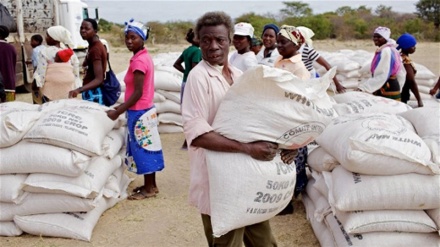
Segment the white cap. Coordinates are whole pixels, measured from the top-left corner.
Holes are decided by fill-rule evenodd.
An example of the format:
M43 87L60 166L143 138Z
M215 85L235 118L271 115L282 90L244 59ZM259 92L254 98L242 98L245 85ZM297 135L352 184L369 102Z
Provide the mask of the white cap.
M234 27L234 35L246 36L250 36L250 38L254 37L254 29L250 23L240 22L241 23L237 23Z

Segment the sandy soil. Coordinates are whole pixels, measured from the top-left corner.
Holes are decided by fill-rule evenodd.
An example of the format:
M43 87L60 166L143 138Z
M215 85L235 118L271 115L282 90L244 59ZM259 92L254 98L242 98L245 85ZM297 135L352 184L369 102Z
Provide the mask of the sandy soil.
M25 235L12 238L0 237L0 246L49 246L54 247L59 246L68 247L97 246L172 246L177 247L206 246L201 220L196 210L188 205L187 199L189 180L189 164L187 152L179 149L184 139L183 134L162 134L161 138L165 154L166 168L156 175L160 192L156 198L139 201L123 201L104 213L96 226L90 243L76 240ZM275 217L271 220L273 231L280 247L305 246L320 246L306 218L304 208L299 198L295 203L295 214ZM415 62L425 65L436 75L440 74L439 56L440 52L440 45L436 43L420 43L417 47L417 52L412 56ZM347 42L329 41L315 41L315 49L325 51L334 51L342 49L362 49L373 52L375 49L371 41L351 41ZM131 54L124 48L112 48L111 64L115 72L123 71L127 65ZM186 45L156 45L149 47L152 54L162 52L171 51L175 52L182 51ZM128 174L135 179L129 186L129 190L143 183L142 178ZM31 94L19 94L18 100L30 102Z

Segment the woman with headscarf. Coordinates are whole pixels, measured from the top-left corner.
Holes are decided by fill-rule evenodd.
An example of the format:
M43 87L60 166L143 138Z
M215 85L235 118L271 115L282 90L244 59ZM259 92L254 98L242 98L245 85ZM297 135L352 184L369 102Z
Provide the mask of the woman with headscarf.
M254 35L254 27L249 23L241 22L234 25L234 33L232 42L236 50L237 51L233 52L229 59L230 64L234 66L244 72L249 69L253 67L258 65L258 62L255 53L251 50L252 38Z
M139 200L154 197L159 191L156 182L155 173L164 169L164 162L162 148L158 128L156 109L153 102L154 94L154 64L144 44L148 37L149 29L142 24L131 19L128 23L125 23L125 43L128 49L133 52L133 56L130 60L130 64L124 79L126 86L125 99L124 103L107 112L108 118L115 120L126 111L128 132L127 145L127 149L125 162L128 167L128 170L144 176L144 185L138 187L133 190L134 193L127 198L130 200Z
M100 87L104 80L107 62L107 51L97 35L98 29L98 23L93 19L88 18L83 20L80 29L81 37L88 42L88 51L82 66L83 66L85 73L81 86L69 92L69 97L75 98L78 94L82 93L82 99L98 103L104 105L102 92Z
M327 70L331 69L331 65L313 48L313 44L312 37L314 36L314 32L310 29L306 27L302 26L298 26L297 28L300 32L303 37L305 42L301 47L299 51L302 55L302 60L310 73L312 78L316 78L318 76L316 71L313 66L313 63L316 62L322 66ZM333 79L337 93L341 93L345 92L346 88L340 84L336 76Z
M376 51L371 64L371 71L372 77L361 83L358 88L358 91L364 91L375 95L397 100L400 101L401 97L401 84L403 85L405 73L403 68L399 52L395 49L395 41L390 38L391 32L389 28L380 26L375 29L373 36L373 41L375 45L379 47Z
M275 61L274 67L285 70L304 80L310 79L311 75L303 63L299 50L305 41L299 30L293 26L282 25L277 36L277 45L280 56ZM308 150L307 146L294 150L283 150L282 152L285 154L289 153L294 159L297 174L296 177L296 182L294 194L294 197L298 196L305 188L308 182L305 164L306 166ZM293 213L293 204L291 203L278 214L280 215L289 214Z
M37 103L43 103L52 100L68 98L68 92L77 86L81 85L81 81L79 75L79 60L75 54L72 55L69 63L55 63L55 57L57 52L67 47L72 46L71 34L67 29L62 26L52 26L46 30L46 40L47 46L45 47L39 52L37 62L37 68L34 73L33 79L34 78L36 86L42 90L34 92L34 95L36 95Z
M259 64L267 65L268 66L273 67L275 60L279 55L277 48L277 35L279 31L279 27L277 25L273 24L268 24L263 27L262 41L263 39L263 46L262 48L257 55L257 60Z
M416 44L417 42L414 36L410 35L412 34L405 33L398 38L396 42L398 45L396 49L401 51L401 56L403 65L406 71L406 78L401 94L401 101L406 104L410 97L410 89L416 98L418 103L418 107L422 107L423 103L419 93L417 84L415 80L415 76L417 72L415 65L410 58L408 54L413 54L416 50Z

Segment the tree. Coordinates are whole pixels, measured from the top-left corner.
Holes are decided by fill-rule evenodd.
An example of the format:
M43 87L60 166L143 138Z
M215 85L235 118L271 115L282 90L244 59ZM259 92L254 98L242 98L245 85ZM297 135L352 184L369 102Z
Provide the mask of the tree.
M427 21L432 22L433 22L436 29L439 29L440 23L440 0L420 0L416 5L416 10L417 10L416 14L421 18Z
M280 10L281 13L289 17L293 17L291 16L298 17L302 17L311 16L313 12L312 10L307 3L297 2L283 2L283 3L285 6L285 8Z

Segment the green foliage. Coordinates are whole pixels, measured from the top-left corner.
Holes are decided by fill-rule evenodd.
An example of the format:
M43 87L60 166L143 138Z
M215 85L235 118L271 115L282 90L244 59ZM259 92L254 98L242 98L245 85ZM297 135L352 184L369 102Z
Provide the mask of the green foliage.
M255 14L256 13L251 12L243 15L239 17L235 20L236 23L241 22L246 22L251 23L255 30L254 32L254 36L259 37L261 37L263 29L263 28L266 24L273 23L277 24L275 18L267 17Z
M423 19L430 22L433 22L436 29L439 29L440 23L440 0L421 0L416 4L416 8L418 16Z
M280 10L281 13L288 17L306 17L312 15L313 11L312 10L307 3L303 3L299 1L294 1L292 2L283 2L283 3L285 6L285 8Z

